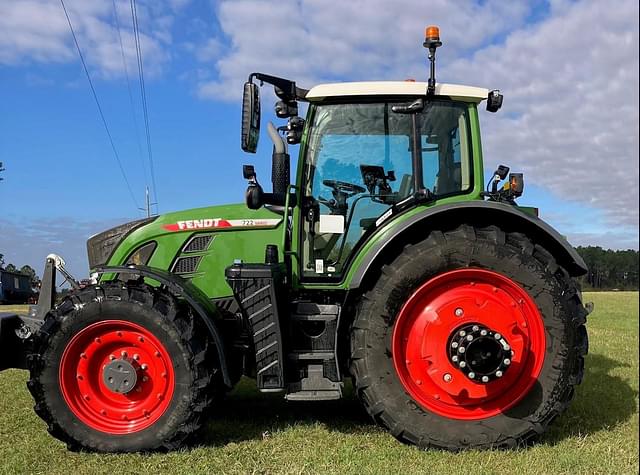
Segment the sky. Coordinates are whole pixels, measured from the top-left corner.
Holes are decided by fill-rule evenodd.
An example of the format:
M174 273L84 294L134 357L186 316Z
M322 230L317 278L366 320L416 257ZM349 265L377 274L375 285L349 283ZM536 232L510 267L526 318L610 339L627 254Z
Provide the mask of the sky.
M616 249L638 248L639 150L638 0L552 0L548 1L452 0L277 0L136 0L145 84L152 159L148 155L130 0L64 0L126 179L120 170L87 81L60 0L0 0L0 159L6 169L0 178L0 250L7 263L29 264L40 272L47 253L60 253L77 277L87 276L86 238L118 223L143 216L145 186L150 186L159 212L243 201L246 185L240 170L243 163L254 163L263 182L269 183L270 149L264 137L257 155L246 155L239 149L242 84L253 70L290 78L305 88L326 81L426 79L428 74L423 39L425 25L438 24L444 45L438 51L438 81L500 89L506 98L498 114L480 113L486 173L502 163L524 173L526 187L520 204L538 206L543 217L575 245L595 245ZM269 94L263 94L263 111L270 111Z

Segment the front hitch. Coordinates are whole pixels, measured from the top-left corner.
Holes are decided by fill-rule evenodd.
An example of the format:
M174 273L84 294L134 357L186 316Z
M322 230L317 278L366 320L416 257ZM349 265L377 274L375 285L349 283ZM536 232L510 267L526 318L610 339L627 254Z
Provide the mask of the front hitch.
M56 270L62 274L74 290L80 289L79 284L65 268L65 262L61 257L55 254L49 254L46 259L38 301L38 305L30 306L28 315L20 315L8 313L0 313L0 371L11 368L26 369L26 344L34 334L38 332L42 326L46 316L55 305L56 293Z

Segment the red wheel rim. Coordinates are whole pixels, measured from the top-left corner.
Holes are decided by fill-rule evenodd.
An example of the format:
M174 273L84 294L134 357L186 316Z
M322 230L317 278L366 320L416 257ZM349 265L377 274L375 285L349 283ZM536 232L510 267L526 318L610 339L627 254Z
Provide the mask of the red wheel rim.
M106 320L89 325L74 336L65 349L60 363L59 376L61 392L67 404L75 416L88 426L96 430L114 435L138 432L151 426L164 414L171 401L174 388L174 372L171 359L166 349L154 335L142 326L124 320ZM103 371L114 359L125 358L137 369L137 383L127 394L114 392L107 387L103 379Z
M492 271L471 268L446 272L431 279L418 288L401 308L395 323L392 339L392 353L395 369L404 388L415 401L429 411L448 418L470 420L492 417L513 407L529 392L539 375L544 362L546 343L544 324L536 304L523 288L506 276ZM508 340L513 352L509 369L502 377L485 384L471 380L449 359L448 348L451 335L462 326L477 323L501 333Z

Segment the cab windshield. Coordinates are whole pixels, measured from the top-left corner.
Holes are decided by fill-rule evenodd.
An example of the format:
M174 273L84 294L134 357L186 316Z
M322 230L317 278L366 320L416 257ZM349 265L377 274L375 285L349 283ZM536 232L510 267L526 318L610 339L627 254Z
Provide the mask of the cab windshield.
M411 115L392 112L393 105L406 105L406 103L390 102L346 104L323 104L315 107L307 141L305 180L305 194L309 202L318 204L319 216L312 222L307 222L304 230L305 254L303 261L304 273L307 277L339 277L352 251L363 237L376 226L376 222L390 207L414 194L414 168L412 160L413 128ZM471 142L469 136L468 104L445 100L428 101L418 116L422 161L422 184L436 196L464 193L472 187Z

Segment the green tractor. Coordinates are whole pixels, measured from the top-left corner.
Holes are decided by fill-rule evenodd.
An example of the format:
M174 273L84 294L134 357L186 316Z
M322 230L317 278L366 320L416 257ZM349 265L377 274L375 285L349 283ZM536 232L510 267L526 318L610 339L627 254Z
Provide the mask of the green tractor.
M402 442L441 449L509 448L527 444L545 432L551 422L566 410L582 377L588 343L585 323L588 312L575 278L587 272L584 261L561 235L537 217L537 209L517 206L524 178L500 166L485 189L478 109L483 100L491 113L499 110L503 98L498 91L435 82L435 51L441 44L437 28L429 27L425 39L431 71L428 82L403 81L324 84L306 90L285 79L254 72L243 87L242 150L255 153L260 133L260 84L272 84L277 97L276 116L287 121L281 128L268 123L268 133L273 143L271 193L264 192L252 166L245 165L246 203L193 209L130 222L91 237L87 244L93 283L80 288L55 254L47 258L39 304L28 316L0 316L0 369L19 366L30 370L29 389L35 400L35 409L52 434L73 449L118 452L176 449L188 441L206 422L209 410L224 404L222 397L244 375L255 378L260 392L280 392L288 402L341 399L345 379L351 377L355 393L371 417ZM70 281L75 290L60 300L54 297L57 271ZM301 144L295 177L291 185L288 145ZM305 119L297 116L300 102L309 104Z

